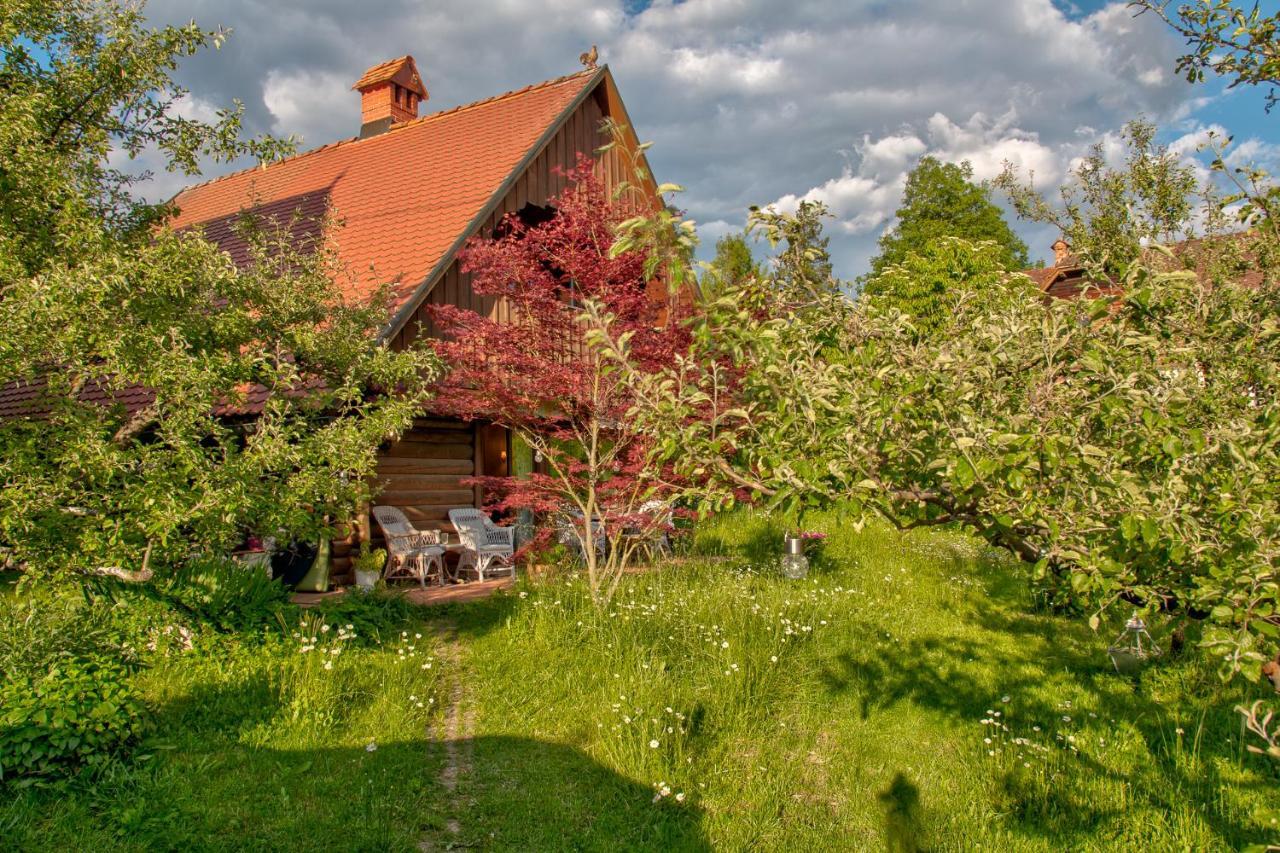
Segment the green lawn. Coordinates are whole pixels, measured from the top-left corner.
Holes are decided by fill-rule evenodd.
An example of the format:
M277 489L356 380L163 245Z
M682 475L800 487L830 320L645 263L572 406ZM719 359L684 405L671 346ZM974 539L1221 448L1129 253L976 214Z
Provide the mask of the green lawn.
M810 522L832 534L822 563L806 582L788 582L773 574L766 553L780 532L764 517L738 516L700 529L696 550L707 556L628 578L611 609L597 615L574 580L543 582L473 605L421 614L373 643L364 635L325 658L336 625L305 655L298 637L253 642L202 638L194 650L169 654L140 676L157 716L146 759L60 790L27 791L0 807L0 846L28 849L445 849L450 846L515 850L1234 849L1275 836L1260 814L1279 805L1280 773L1262 757L1244 752L1235 704L1264 695L1255 688L1220 686L1211 668L1191 654L1131 680L1113 674L1104 650L1110 635L1095 635L1081 622L1033 612L1018 565L959 536L851 530L832 514Z

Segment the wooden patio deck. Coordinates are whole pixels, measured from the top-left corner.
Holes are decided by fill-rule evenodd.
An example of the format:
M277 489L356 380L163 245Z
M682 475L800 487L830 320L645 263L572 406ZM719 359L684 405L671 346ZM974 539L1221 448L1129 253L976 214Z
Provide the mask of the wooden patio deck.
M425 588L416 585L410 586L406 584L396 588L404 590L406 596L412 603L420 605L437 605L473 601L487 597L502 589L510 588L514 582L510 576L481 582L472 582L442 586L431 585ZM293 602L304 608L311 607L325 599L347 594L353 587L341 587L324 593L295 592L292 596Z

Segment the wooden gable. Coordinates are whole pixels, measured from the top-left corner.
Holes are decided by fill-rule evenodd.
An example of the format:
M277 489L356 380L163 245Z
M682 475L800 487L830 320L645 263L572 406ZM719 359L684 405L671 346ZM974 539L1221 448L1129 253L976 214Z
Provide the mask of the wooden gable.
M394 347L405 347L422 334L434 337L439 333L430 316L430 305L450 304L501 320L509 319L507 306L490 297L479 297L472 289L470 275L461 271L456 254L473 236L492 234L507 214L521 210L525 205L546 206L568 187L564 173L575 167L579 154L595 158L597 173L610 191L623 182L634 180L627 151L616 148L603 152L597 150L612 140L603 127L604 120L611 119L624 127L624 144L634 153L639 145L611 75L606 67L601 69L598 80L548 133L542 143L510 177L490 205L459 240L447 263L430 284L423 300L393 320L388 337ZM647 188L656 204L660 204L656 184L650 175Z

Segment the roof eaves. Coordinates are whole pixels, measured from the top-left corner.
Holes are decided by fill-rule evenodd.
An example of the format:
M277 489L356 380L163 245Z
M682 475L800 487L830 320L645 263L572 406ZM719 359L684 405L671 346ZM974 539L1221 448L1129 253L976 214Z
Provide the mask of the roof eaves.
M379 342L385 342L400 332L424 301L455 259L457 254L483 223L494 211L519 178L543 151L568 119L598 86L608 70L608 65L602 65L544 132L516 166L507 176L454 242L391 319L378 336Z

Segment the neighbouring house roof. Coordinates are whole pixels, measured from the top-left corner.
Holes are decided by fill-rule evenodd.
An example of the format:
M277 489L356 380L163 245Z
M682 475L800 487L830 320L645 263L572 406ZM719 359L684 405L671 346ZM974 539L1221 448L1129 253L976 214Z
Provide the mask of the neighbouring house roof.
M1152 250L1147 251L1145 259L1157 269L1167 270L1182 269L1194 269L1203 282L1212 279L1209 258L1215 257L1215 250L1230 250L1235 246L1238 255L1226 274L1237 283L1246 287L1258 287L1264 282L1264 272L1256 266L1255 259L1241 241L1248 237L1247 232L1208 238L1193 238L1180 241L1167 247L1171 256ZM1046 295L1059 298L1078 298L1087 292L1092 296L1118 293L1121 288L1118 282L1108 280L1100 281L1089 276L1087 269L1074 255L1067 253L1050 266L1022 270Z
M178 211L171 224L178 229L197 227L235 258L243 255L244 246L232 227L242 212L261 212L279 217L297 209L306 217L330 210L339 223L327 236L349 281L342 283L348 297L368 297L384 284L392 285L392 316L421 294L438 267L446 266L512 176L519 173L608 70L602 66L399 124L376 136L343 140L260 168L250 169L183 190L172 200ZM372 69L366 74L397 73L397 60Z

